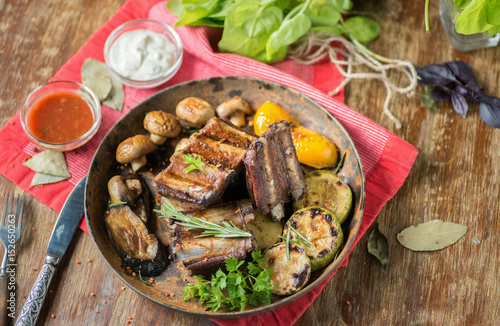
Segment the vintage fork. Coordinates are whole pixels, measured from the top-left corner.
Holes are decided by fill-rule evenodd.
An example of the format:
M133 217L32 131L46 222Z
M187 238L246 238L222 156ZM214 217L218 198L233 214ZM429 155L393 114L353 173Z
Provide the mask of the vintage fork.
M23 196L21 203L21 195L18 195L16 201L13 194L10 196L8 193L0 225L0 239L5 248L5 252L0 269L0 324L5 326L8 314L7 309L9 305L10 291L15 288L15 269L11 268L14 266L15 261L15 254L16 250L15 245L19 239L21 234L21 226L23 211L25 197ZM13 285L12 289L10 286L11 282ZM9 196L11 198L9 206ZM15 308L15 298L14 300L14 310ZM13 210L14 204L15 202L15 209ZM14 314L15 310L11 312Z

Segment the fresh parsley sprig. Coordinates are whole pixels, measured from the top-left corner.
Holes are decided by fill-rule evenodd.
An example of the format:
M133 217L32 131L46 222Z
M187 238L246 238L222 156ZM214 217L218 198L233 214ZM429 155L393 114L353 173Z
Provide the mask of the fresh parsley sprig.
M190 297L194 298L199 297L199 302L214 312L224 306L229 310L239 309L240 311L244 310L247 302L254 306L260 303L265 304L271 303L271 277L273 274L273 269L264 269L259 265L264 262L263 254L259 251L253 251L251 254L253 261L248 263L244 271L239 268L245 263L235 258L226 259L225 264L227 273L219 269L211 278L211 280L206 280L199 276L194 276L198 283L187 283L184 288L184 293L182 299L184 302Z
M206 174L207 176L207 172L202 168L202 163L201 156L199 155L198 154L196 159L190 154L185 154L183 155L184 163L188 165L186 169L182 172L187 173L188 173L193 170L199 170Z
M252 237L251 233L242 230L236 227L232 221L229 223L223 220L222 225L207 221L203 218L198 218L187 216L176 210L172 204L166 199L164 201L163 210L154 210L157 212L164 215L160 217L167 217L179 221L179 225L185 226L188 230L199 229L206 230L195 238L211 236L225 238Z

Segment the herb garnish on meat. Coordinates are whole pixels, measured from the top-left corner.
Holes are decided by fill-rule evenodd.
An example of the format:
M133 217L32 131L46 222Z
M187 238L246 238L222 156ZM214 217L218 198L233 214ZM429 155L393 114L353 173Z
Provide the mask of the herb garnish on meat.
M180 222L179 225L185 226L188 230L199 229L206 230L195 238L211 236L225 238L252 237L251 233L242 230L236 227L233 222L229 223L223 220L222 225L210 222L202 218L198 218L187 216L176 210L172 204L168 200L164 200L163 210L155 210L155 211L164 215L159 217L167 217Z
M184 173L187 173L193 170L199 170L206 174L208 173L202 168L202 162L201 157L199 154L196 159L190 154L184 154L183 157L184 161L188 166L184 171Z

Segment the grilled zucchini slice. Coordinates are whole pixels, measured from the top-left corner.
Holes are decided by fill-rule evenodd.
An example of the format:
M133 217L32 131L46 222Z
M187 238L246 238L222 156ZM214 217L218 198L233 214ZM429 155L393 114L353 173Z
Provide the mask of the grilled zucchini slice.
M316 170L306 175L305 178L307 185L307 193L299 200L294 202L294 210L298 210L312 206L319 206L329 210L336 216L341 224L346 220L352 205L352 192L349 186L335 174L329 171L323 170Z
M286 235L290 225L302 235L315 245L305 247L305 251L311 262L312 271L318 270L329 264L334 258L337 252L340 248L343 242L343 233L339 222L336 216L329 211L321 207L309 207L295 212L286 224L284 230L284 235ZM290 239L297 241L301 240L297 234L291 230L290 235Z
M261 214L258 210L254 209L254 220L246 224L247 229L251 231L254 235L257 242L256 250L264 250L274 244L280 241L280 237L283 231L283 224L280 222L272 222L270 214Z
M295 293L304 287L307 283L311 275L311 265L310 260L302 247L289 244L289 249L290 261L287 257L286 252L286 243L281 242L266 249L263 255L264 261L261 267L273 269L274 273L271 279L272 293L279 295L287 295Z

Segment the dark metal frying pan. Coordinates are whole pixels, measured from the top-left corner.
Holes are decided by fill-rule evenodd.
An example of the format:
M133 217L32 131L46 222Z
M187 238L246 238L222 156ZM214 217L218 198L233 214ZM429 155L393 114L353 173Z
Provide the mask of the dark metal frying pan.
M155 302L169 308L191 314L207 316L215 318L233 318L257 314L280 307L297 299L311 290L325 280L340 264L351 248L361 224L364 206L365 192L365 184L363 172L358 154L350 137L340 123L317 103L296 91L273 82L241 77L219 77L187 82L170 87L150 97L131 110L109 131L96 152L90 168L86 188L86 202L85 209L87 225L97 249L112 271L133 290ZM147 112L160 109L174 114L176 104L184 98L192 96L204 98L215 107L237 95L248 101L253 108L258 108L264 101L271 101L279 105L305 126L322 134L334 141L342 153L347 153L343 169L340 175L353 190L353 208L348 219L343 225L345 244L337 259L324 269L314 273L307 286L297 293L289 296L273 297L272 304L255 307L249 306L243 311L226 311L222 309L213 314L195 300L185 302L181 301L184 279L189 278L186 271L182 270L175 264L170 264L161 276L155 278L155 287L149 287L125 271L117 254L110 243L103 220L109 196L107 190L107 182L114 175L123 173L115 159L116 146L125 139L140 133L147 134L143 127L143 119ZM168 161L168 155L173 152L173 143L147 158L160 169L162 160ZM175 293L173 297L167 297L165 293Z

